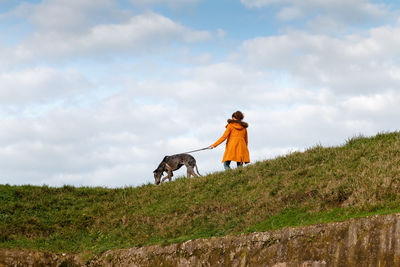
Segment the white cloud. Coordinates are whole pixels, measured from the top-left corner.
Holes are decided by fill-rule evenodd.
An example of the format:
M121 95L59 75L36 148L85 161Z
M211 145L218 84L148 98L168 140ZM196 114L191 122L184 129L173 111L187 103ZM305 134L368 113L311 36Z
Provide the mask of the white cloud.
M284 35L261 38L245 41L243 46L248 56L248 61L256 66L271 70L285 72L296 81L308 86L319 88L329 88L341 94L348 94L369 93L398 87L399 82L397 61L392 60L400 55L400 28L386 26L370 30L368 36L358 35L349 35L342 39L321 35L314 35L304 32L290 32Z
M117 10L115 3L111 0L99 0L95 1L85 0L72 0L68 1L62 0L45 0L38 4L32 6L31 14L27 16L31 22L41 31L48 33L60 32L67 33L72 33L74 34L84 32L95 25L103 22L107 19L115 19L112 15L116 16L116 13L120 14Z
M365 95L356 96L347 100L343 102L342 106L351 114L355 117L366 119L373 117L383 117L387 116L389 117L393 116L397 116L399 109L397 106L400 99L400 95L398 91L389 91L387 92L379 93L372 95L367 96Z
M150 11L133 16L133 11L121 9L113 0L87 1L44 0L38 4L21 3L12 10L2 15L5 20L15 18L25 19L31 23L32 30L14 47L3 47L9 51L0 54L0 67L14 66L21 63L43 61L57 62L61 59L75 60L77 58L97 58L116 57L122 55L140 55L144 53L162 53L178 44L189 44L211 40L216 35L206 31L199 31L191 29L165 16Z
M128 0L133 4L139 4L143 5L156 4L190 4L199 2L199 0Z
M188 6L197 4L200 0L129 0L129 2L136 6L141 6L143 7L157 5L161 4L162 5L166 5L172 8L176 9Z
M200 107L206 103L214 110L222 110L228 107L236 106L240 107L251 98L256 101L262 92L273 90L271 81L268 79L273 77L267 73L236 64L228 62L221 62L221 63L205 65L179 71L172 70L164 75L171 77L172 81L152 79L141 81L127 79L125 83L126 89L126 95L131 98L140 96L145 98L149 98L154 101L173 104L182 106L189 108L196 106Z
M272 0L241 0L239 1L247 7L250 8L255 7L259 8L267 5L276 4L282 2L286 2L288 1Z
M177 125L174 130L171 126L177 123L168 119L155 125L153 124L165 114L177 115L176 111L159 106L147 106L127 105L120 101L118 106L113 103L114 99L110 99L100 103L100 107L88 109L79 108L74 110L56 109L41 117L26 119L17 118L5 120L0 123L3 130L0 134L0 170L1 168L0 179L12 177L16 180L24 180L34 184L44 182L48 183L57 177L73 177L78 184L88 184L86 178L92 175L92 179L104 179L96 176L97 173L110 174L115 170L112 177L108 176L108 184L116 182L128 183L132 178L132 171L128 177L117 175L125 168L142 170L142 165L152 159L151 155L158 154L157 146L153 141L164 135L166 140L183 129ZM134 176L138 180L131 182L137 185L146 173L142 172ZM151 128L158 129L151 132Z
M24 105L29 105L57 100L65 97L69 97L86 92L93 86L83 75L76 71L70 70L61 71L46 67L38 67L34 68L17 71L4 72L0 73L0 102L3 106Z
M303 11L300 8L291 6L289 7L282 8L282 9L278 14L278 18L282 20L286 20L288 21L293 20L300 19L304 17Z
M278 14L278 18L285 20L294 20L304 18L308 16L308 19L314 20L314 17L318 17L318 20L327 20L336 21L337 25L362 24L367 24L379 19L386 19L390 12L386 5L382 4L374 4L367 0L284 0L280 1L276 0L241 0L241 3L248 8L260 8L273 5L277 6L281 8ZM312 24L318 23L315 20Z
M171 43L190 43L210 40L212 36L209 32L192 30L177 23L161 15L153 13L149 13L135 16L124 22L112 24L97 24L90 28L84 33L57 31L47 31L43 29L35 33L32 38L18 46L15 52L21 60L23 58L34 60L36 58L59 58L75 56L93 56L97 54L102 56L114 54L132 54L136 55L148 51L159 53Z
M289 147L300 149L304 149L319 143L325 146L330 145L338 145L344 142L348 138L360 133L367 135L373 135L380 131L391 131L399 129L391 122L400 111L400 109L396 103L400 96L400 92L387 92L378 95L367 97L362 97L356 96L345 100L333 99L329 102L324 102L308 104L301 104L301 102L297 102L298 104L290 109L287 108L279 110L265 110L260 107L248 113L249 117L252 118L252 128L249 128L252 144L252 148L257 154L259 150L265 151L266 147L271 150Z

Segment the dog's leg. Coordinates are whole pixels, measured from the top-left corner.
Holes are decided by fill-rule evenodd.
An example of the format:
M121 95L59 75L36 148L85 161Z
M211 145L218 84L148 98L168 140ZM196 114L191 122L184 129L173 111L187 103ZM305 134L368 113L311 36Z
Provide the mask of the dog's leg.
M190 178L191 176L196 177L197 175L194 171L194 170L192 166L187 166L187 177Z
M161 179L161 183L165 181L169 176L170 175L167 175Z
M203 176L199 173L198 168L196 163L195 167L198 175L201 176Z
M168 175L167 178L168 176L169 181L171 181L173 176L173 172L171 171L175 170L167 163L166 162L166 167Z
M172 179L173 175L172 171L168 171L168 174L164 177L162 178L161 182L164 182L167 178L170 182Z
M192 174L194 177L198 177L198 176L195 172L193 168L191 170Z

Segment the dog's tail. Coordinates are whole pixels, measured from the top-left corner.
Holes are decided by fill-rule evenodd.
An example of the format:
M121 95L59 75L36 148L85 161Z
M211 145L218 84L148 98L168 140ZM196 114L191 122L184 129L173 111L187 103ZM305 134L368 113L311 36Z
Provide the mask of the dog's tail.
M195 164L195 167L198 175L201 176L203 176L199 173L198 169L197 164Z

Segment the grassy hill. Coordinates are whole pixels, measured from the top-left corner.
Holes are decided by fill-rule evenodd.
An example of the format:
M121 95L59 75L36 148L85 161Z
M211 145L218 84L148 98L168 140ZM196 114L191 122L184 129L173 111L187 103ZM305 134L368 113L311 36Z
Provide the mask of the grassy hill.
M214 173L203 177L191 179L182 178L157 186L150 184L139 187L114 189L64 186L60 188L0 185L0 248L26 248L44 251L86 253L92 255L111 249L177 242L193 239L275 229L291 226L314 224L370 215L400 212L400 132L378 134L372 138L356 137L348 140L343 146L325 148L318 145L302 153L297 152L271 160L255 163L243 168L230 171Z

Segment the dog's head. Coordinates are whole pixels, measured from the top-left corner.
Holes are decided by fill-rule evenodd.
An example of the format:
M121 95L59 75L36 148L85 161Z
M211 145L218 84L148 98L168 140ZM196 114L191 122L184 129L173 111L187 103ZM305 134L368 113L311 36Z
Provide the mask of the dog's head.
M165 161L167 157L164 157L164 158L157 168L157 169L153 171L154 176L156 185L160 184L161 180L161 178L163 174L166 170L166 165Z
M153 171L155 182L156 185L160 184L161 178L163 174L163 171L160 171L157 169Z

